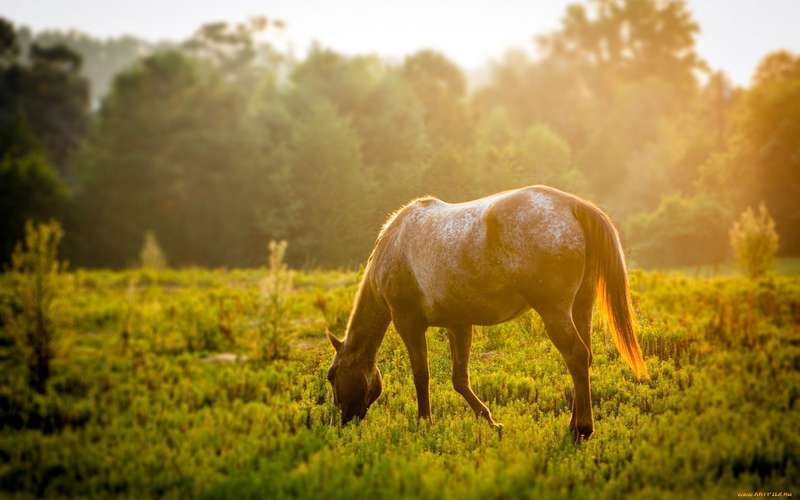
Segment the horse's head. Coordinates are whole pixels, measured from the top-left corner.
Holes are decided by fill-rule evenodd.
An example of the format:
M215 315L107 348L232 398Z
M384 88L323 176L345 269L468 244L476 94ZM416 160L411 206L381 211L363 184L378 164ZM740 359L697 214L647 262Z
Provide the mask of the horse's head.
M342 423L346 424L355 417L364 418L370 405L378 398L382 390L382 384L380 371L376 365L368 366L361 366L350 358L342 356L342 342L328 332L328 337L336 352L334 360L328 372L327 377L332 386L335 405L342 411Z

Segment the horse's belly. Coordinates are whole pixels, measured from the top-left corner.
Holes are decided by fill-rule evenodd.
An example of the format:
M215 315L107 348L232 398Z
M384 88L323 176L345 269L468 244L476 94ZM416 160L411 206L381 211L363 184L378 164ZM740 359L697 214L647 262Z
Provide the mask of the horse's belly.
M527 301L520 295L514 292L500 293L483 293L466 289L445 298L430 297L423 306L430 326L439 326L462 325L468 324L477 325L489 325L506 322L529 308Z

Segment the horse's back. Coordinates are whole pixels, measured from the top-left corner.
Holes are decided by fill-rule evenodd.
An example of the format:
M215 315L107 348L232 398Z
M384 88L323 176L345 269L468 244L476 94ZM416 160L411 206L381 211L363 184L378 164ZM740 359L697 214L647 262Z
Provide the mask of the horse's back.
M555 256L560 258L575 252L582 253L585 245L583 231L573 212L573 208L578 201L574 196L545 186L532 186L510 192L508 196L500 197L488 207L485 217L486 232L489 248L504 250L507 254L519 257L535 258L545 256Z
M572 210L578 198L548 186L531 186L499 193L463 203L447 203L434 198L427 198L416 201L406 217L403 238L409 245L407 250L422 249L425 254L433 255L440 264L462 267L493 260L495 265L504 264L513 267L525 262L517 262L520 258L553 255L560 257L573 252L582 253L585 245L583 231ZM505 256L514 257L513 261L503 262Z
M430 198L420 200L408 206L401 220L394 220L392 247L394 273L403 273L409 277L403 291L411 285L420 310L432 324L446 324L458 320L475 324L491 324L507 320L529 307L528 290L539 285L549 290L550 275L554 270L569 267L580 267L578 272L582 273L584 245L582 229L572 213L574 199L562 192L541 186L533 186L500 193L468 202L453 204Z

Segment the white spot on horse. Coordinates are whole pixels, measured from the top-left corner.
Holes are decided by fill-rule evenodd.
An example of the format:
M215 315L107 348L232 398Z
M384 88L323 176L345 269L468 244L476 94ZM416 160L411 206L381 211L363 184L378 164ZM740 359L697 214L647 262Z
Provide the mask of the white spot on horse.
M529 196L534 207L538 208L541 211L547 213L552 212L554 208L553 201L548 194L537 191L531 191Z
M536 213L536 218L540 221L538 225L542 232L535 236L539 245L545 248L556 250L566 247L573 248L583 242L582 233L570 210L565 207L558 207L554 204L552 196L548 193L537 191L530 191L531 209Z

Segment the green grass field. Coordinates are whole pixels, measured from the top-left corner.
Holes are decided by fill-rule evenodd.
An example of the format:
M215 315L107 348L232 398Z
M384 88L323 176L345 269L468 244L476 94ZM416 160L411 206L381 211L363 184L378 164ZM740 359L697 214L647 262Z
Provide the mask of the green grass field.
M668 273L676 273L688 276L705 278L721 276L736 276L740 274L740 271L733 262L720 263L722 264L712 265L690 266L661 269L660 271ZM800 274L800 258L780 258L775 260L775 271L780 274L784 274L793 275Z
M419 424L407 355L396 333L390 330L379 354L385 391L361 424L338 427L325 374L333 354L323 334L327 324L341 337L355 288L356 275L344 272L297 273L288 299L289 325L283 332L290 348L286 357L267 361L261 357L265 300L258 285L265 271L186 271L74 272L61 277L53 312L58 339L54 372L45 395L31 393L9 336L0 337L2 384L0 388L0 496L273 498L278 497L331 498L617 498L622 497L727 498L749 492L800 492L800 275L778 275L756 283L735 276L706 279L651 272L633 272L634 301L641 323L640 339L652 379L637 382L617 354L599 317L594 321L592 382L596 430L591 440L573 445L568 429L572 384L562 360L545 335L540 320L532 312L501 326L478 328L473 349L472 386L506 428L501 438L474 415L450 385L450 360L446 337L434 328L429 333L434 423ZM13 307L7 274L0 281L0 302ZM240 355L237 359L212 357L219 352ZM326 317L313 305L325 302Z

